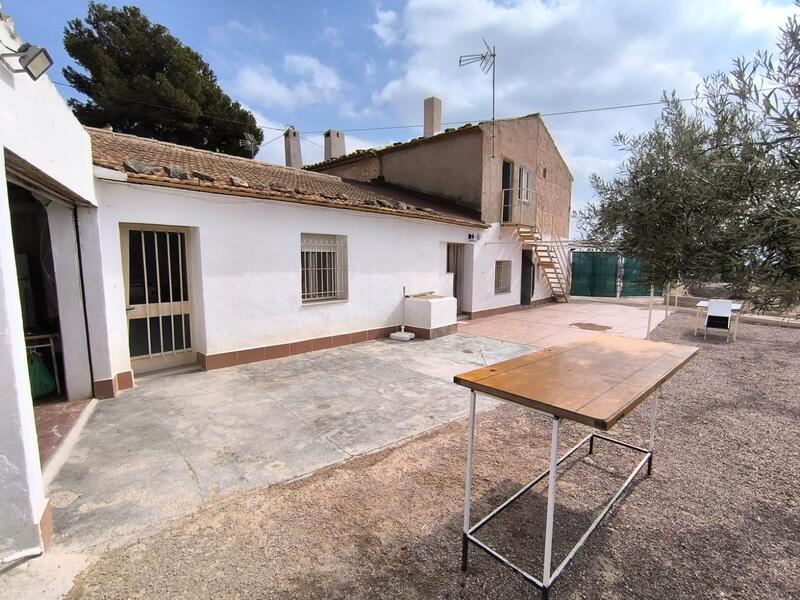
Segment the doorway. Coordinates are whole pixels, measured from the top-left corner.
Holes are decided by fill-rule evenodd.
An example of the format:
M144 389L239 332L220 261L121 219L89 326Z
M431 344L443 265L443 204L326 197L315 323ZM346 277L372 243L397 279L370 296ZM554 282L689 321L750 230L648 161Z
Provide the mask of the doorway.
M503 160L502 165L502 208L501 223L506 224L512 222L513 216L513 175L514 169L513 162Z
M189 275L191 271L187 240L188 230L174 227L123 225L121 229L122 250L129 346L132 370L136 374L188 364L195 361L191 335L192 315Z
M535 285L535 266L533 258L533 251L530 249L522 249L521 293L520 304L523 306L530 306L534 295Z
M453 286L452 295L456 298L457 304L457 315L461 315L463 311L464 250L464 244L454 243L447 243L447 273L453 273Z

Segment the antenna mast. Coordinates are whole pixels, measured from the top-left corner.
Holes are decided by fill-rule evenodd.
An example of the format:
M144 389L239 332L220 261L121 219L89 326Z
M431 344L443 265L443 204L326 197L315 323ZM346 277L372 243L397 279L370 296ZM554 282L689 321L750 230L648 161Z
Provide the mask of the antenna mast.
M479 63L479 67L485 75L491 70L492 76L492 153L491 157L495 158L495 92L496 88L495 83L496 79L495 74L495 70L496 54L494 45L490 46L483 37L483 42L486 49L486 53L462 55L459 59L459 67L475 63Z

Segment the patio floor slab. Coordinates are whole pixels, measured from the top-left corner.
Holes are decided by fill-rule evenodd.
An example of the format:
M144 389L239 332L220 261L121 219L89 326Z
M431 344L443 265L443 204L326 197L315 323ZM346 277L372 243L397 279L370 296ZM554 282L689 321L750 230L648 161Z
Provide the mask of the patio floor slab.
M205 500L230 492L291 480L358 454L374 451L467 415L468 392L451 383L453 374L532 351L530 346L456 333L443 338L409 342L375 341L215 371L198 371L139 381L134 389L113 400L101 401L70 456L48 491L54 510L55 543L60 552L72 552L113 547L157 528L165 522L190 511ZM492 401L482 400L482 409L495 405Z
M548 304L459 323L457 331L510 342L541 347L551 347L571 342L600 332L642 339L647 335L648 309L646 304L619 304L571 298L569 302ZM650 325L651 331L665 319L664 305L654 303Z

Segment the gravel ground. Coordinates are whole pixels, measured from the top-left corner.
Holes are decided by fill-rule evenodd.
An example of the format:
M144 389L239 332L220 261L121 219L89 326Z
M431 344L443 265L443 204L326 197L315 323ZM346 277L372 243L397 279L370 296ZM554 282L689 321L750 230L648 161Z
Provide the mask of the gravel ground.
M697 357L661 389L657 450L652 478L641 478L592 536L555 585L551 596L557 599L598 598L796 598L800 587L799 435L800 330L741 325L737 343L691 337L692 316L676 314L656 330L654 339L700 346ZM473 548L467 576L459 571L465 452L465 422L460 420L401 445L321 471L303 480L218 499L154 536L106 554L77 579L69 598L537 598L536 593L505 568ZM482 515L548 464L549 422L522 408L506 405L478 416L473 515ZM595 455L576 454L560 471L556 512L555 559L563 557L635 464L637 455L597 441ZM546 486L540 484L483 530L480 537L535 574L541 562ZM647 444L650 399L611 432L619 438ZM588 432L580 425L563 423L562 451Z

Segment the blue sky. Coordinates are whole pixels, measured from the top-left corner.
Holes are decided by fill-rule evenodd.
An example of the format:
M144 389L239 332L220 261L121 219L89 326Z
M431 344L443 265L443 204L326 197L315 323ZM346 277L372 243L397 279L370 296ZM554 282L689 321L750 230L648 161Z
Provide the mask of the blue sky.
M322 158L320 131L328 128L353 129L422 123L422 100L431 94L442 98L444 121L477 120L491 116L491 82L475 68L458 68L458 54L481 51L483 35L497 46L497 116L515 116L538 111L543 113L659 100L662 90L676 90L682 97L691 96L704 75L729 68L735 56L752 56L757 49L773 49L779 27L794 10L791 0L545 0L498 1L480 0L339 1L335 2L214 0L134 1L151 20L166 25L175 36L204 55L227 93L253 110L262 126L281 128L290 123L303 133L303 159L308 163ZM610 142L617 131L637 132L647 128L659 112L652 107L545 118L575 177L572 206L579 209L592 196L587 177L593 172L612 177L621 156ZM56 63L50 78L63 82L59 68L71 63L62 46L63 28L68 19L86 15L86 2L74 0L5 0L1 7L12 16L23 39L48 47ZM404 140L419 135L422 128L348 132L347 150ZM281 164L284 156L280 139L262 149L258 158ZM278 131L265 130L265 141L274 138Z

